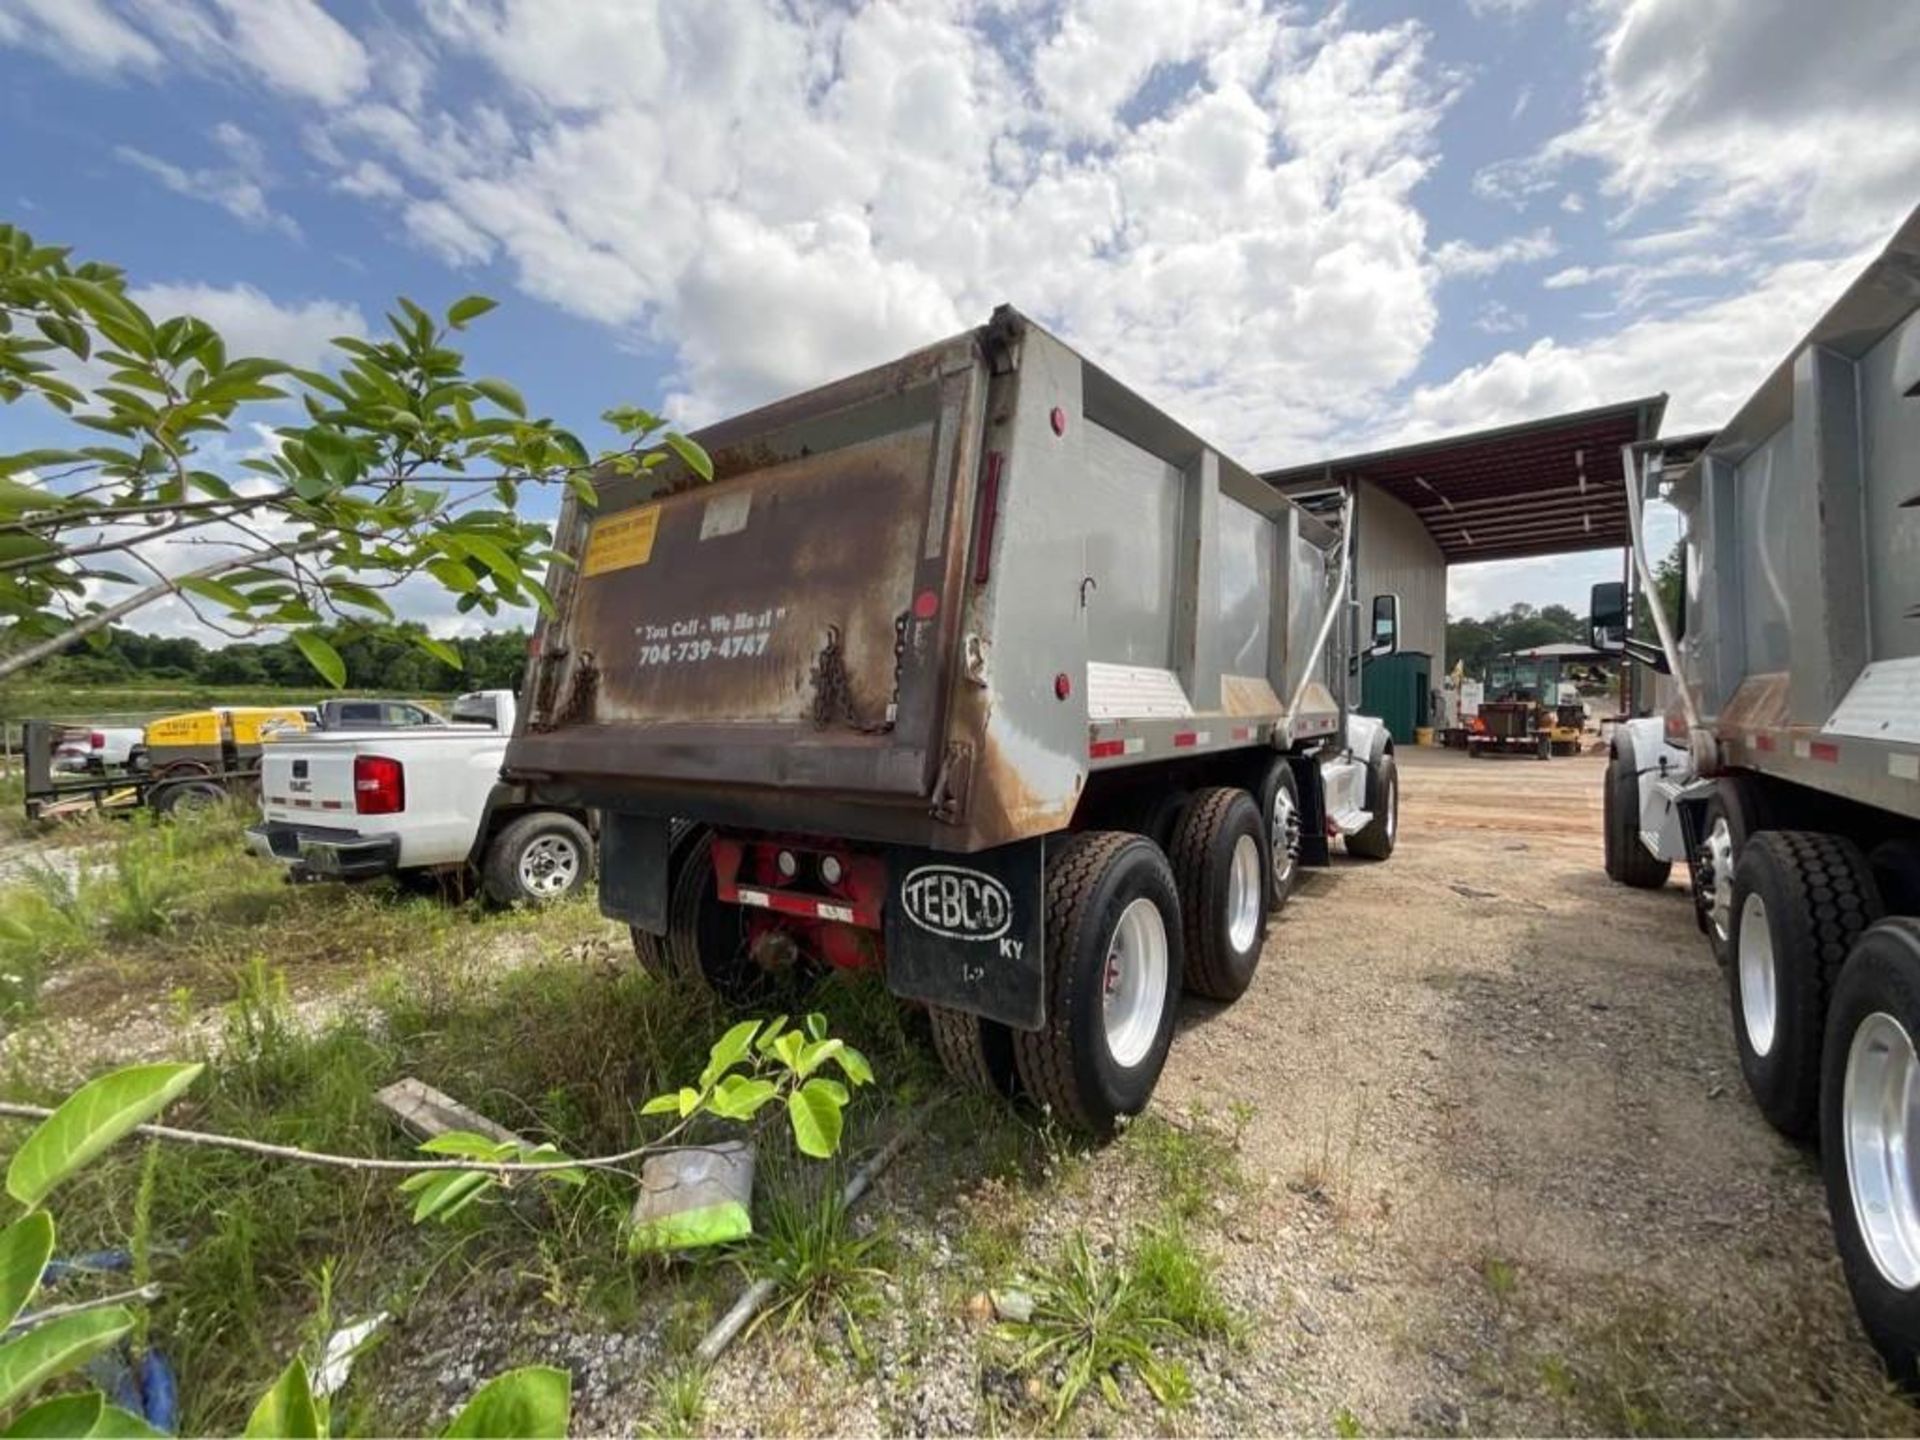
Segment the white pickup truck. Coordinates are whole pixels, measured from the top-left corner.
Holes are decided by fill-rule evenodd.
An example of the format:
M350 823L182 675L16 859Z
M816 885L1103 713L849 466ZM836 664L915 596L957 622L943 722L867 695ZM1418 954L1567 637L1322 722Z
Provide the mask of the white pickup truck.
M522 788L500 780L500 765L515 719L514 693L502 690L467 693L454 702L449 723L396 729L313 731L272 736L262 749L262 821L247 831L253 853L289 866L295 876L348 879L454 873L478 877L490 897L501 904L552 901L577 890L592 873L595 850L588 812L535 805Z

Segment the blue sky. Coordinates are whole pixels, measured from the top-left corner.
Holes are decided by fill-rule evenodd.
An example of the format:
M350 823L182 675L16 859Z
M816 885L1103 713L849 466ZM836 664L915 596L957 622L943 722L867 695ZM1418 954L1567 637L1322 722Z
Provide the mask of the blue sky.
M644 403L696 422L878 361L979 320L1009 299L1257 468L1667 390L1670 433L1722 421L1920 196L1920 7L1901 0L1520 0L1267 6L1253 0L845 4L532 0L0 0L0 217L128 268L153 305L202 311L239 342L310 361L333 334L374 328L396 292L432 305L478 290L504 303L470 333L474 360L589 437L609 404ZM1456 570L1451 606L1469 614L1516 600L1575 602L1618 561L1604 556ZM41 442L44 422L0 411L0 450ZM423 591L418 612L441 620L445 605Z

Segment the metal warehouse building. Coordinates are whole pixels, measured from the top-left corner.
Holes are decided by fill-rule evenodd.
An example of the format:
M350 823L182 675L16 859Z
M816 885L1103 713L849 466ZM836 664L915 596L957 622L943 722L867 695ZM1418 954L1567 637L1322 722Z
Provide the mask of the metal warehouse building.
M1411 742L1414 727L1431 723L1430 697L1446 670L1447 571L1451 565L1626 547L1630 544L1621 451L1657 436L1667 397L1660 396L1268 472L1263 478L1313 510L1337 509L1349 492L1355 495L1356 595L1395 593L1401 598L1401 654L1368 663L1362 682L1362 706L1386 719L1398 742Z

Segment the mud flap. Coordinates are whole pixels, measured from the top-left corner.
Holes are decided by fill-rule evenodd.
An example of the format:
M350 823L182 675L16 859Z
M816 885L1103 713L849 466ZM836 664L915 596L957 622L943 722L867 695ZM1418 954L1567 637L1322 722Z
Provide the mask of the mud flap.
M888 987L896 994L978 1014L1020 1029L1037 1030L1044 1022L1044 963L1045 905L1044 842L1037 838L967 855L903 848L891 851L885 925Z
M605 810L600 817L599 901L602 914L657 936L666 934L668 926L668 870L671 822L667 819Z

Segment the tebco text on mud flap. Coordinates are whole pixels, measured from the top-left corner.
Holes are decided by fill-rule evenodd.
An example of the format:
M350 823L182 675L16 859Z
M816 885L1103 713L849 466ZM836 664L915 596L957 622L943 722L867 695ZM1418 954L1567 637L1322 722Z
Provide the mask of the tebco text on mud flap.
M1011 924L1012 908L1010 892L997 878L970 869L949 865L929 865L912 870L901 883L901 894L907 916L920 928L943 938L982 943L1000 940L1003 953L1018 958L1025 942L1014 938L1004 938Z

